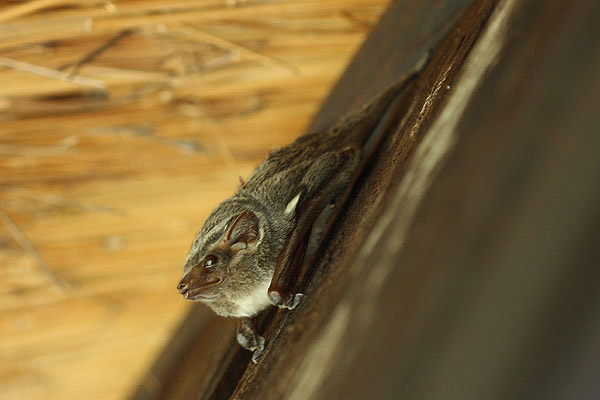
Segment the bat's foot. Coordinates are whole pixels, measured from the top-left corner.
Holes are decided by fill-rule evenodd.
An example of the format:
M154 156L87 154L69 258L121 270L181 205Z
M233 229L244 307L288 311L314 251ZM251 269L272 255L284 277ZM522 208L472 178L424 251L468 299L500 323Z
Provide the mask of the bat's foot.
M237 341L240 345L242 347L253 352L252 358L252 362L256 364L259 358L263 352L265 347L265 339L261 336L256 333L251 324L250 319L243 318L239 320L238 327L238 331L236 337Z
M245 335L242 333L238 332L236 338L239 344L244 348L248 350L253 351L252 362L256 364L259 358L263 352L265 347L265 341L263 337L256 334L252 335Z
M273 304L279 307L279 308L283 308L292 310L299 304L301 299L304 295L300 293L285 295L281 293L281 291L273 290L268 293L269 298Z
M251 359L254 364L257 364L258 362L259 357L262 355L264 348L264 339L261 337L260 336L261 342L260 347L255 350L254 351Z

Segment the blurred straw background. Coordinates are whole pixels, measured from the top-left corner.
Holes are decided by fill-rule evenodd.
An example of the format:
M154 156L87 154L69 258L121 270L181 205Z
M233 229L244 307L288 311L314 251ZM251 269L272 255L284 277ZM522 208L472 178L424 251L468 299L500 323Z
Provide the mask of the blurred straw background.
M387 5L385 0L260 1L210 0L143 0L103 1L36 0L0 2L0 399L114 399L126 397L158 354L189 306L174 290L192 238L213 206L235 190L239 176L246 177L272 147L288 143L301 133L340 73Z

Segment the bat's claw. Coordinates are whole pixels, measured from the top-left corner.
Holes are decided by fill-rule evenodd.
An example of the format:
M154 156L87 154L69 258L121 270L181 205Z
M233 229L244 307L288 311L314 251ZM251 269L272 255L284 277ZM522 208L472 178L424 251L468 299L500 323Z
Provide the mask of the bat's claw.
M289 297L288 301L286 301L279 307L292 310L295 309L300 302L304 294L300 293L296 293L295 295Z
M268 292L268 296L272 303L280 308L290 309L291 310L295 308L299 304L301 299L305 295L301 293L297 293L293 295L290 294L286 296L276 290Z
M239 344L244 348L253 352L252 357L252 362L256 364L259 358L263 352L265 347L265 339L251 330L243 332L238 332L236 338Z
M252 358L252 362L257 365L259 357L262 355L265 347L264 345L265 341L263 337L259 336L258 335L257 348L253 351Z

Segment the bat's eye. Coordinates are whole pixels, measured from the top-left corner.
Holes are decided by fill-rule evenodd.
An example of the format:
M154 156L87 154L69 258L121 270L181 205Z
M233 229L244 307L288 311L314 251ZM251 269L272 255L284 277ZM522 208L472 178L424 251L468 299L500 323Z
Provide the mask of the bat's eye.
M210 256L207 256L204 262L204 267L206 268L210 268L215 266L218 260L216 256L212 255L208 255Z

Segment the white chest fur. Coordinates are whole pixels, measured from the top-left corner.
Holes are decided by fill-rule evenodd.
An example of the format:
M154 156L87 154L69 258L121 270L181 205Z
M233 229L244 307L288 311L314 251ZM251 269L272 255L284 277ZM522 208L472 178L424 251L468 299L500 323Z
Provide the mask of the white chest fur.
M234 302L237 307L232 316L237 317L250 317L255 315L272 304L268 296L267 291L271 281L268 281L258 286L251 292L245 296L235 300Z

